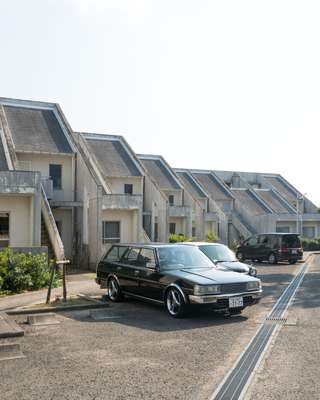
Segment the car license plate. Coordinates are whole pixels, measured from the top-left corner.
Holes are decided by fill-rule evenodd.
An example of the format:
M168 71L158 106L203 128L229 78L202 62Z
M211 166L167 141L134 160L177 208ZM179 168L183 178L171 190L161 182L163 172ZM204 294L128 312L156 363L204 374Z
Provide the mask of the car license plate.
M297 254L297 250L292 250L292 254Z
M243 307L243 297L230 297L229 300L229 308L236 308Z

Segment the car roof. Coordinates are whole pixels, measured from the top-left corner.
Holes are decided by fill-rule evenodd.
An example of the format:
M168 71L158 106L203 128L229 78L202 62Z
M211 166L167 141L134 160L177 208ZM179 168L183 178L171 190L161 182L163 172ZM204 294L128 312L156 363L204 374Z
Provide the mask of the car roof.
M224 244L213 242L181 242L178 244L186 245L199 246L206 245L221 246L225 246Z
M298 236L301 234L297 233L293 233L287 232L288 233L282 232L270 232L272 233L268 232L270 233L260 233L255 236L266 235L278 235L276 236L292 235Z
M151 242L147 242L145 243L114 243L113 246L131 247L135 247L154 248L169 247L177 245L177 243L167 243ZM183 244L185 243L180 243Z

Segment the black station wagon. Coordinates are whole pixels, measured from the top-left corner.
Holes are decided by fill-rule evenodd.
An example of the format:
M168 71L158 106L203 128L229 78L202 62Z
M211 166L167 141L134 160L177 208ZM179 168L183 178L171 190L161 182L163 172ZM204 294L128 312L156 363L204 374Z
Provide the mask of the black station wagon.
M212 263L200 250L193 246L162 244L130 245L113 245L109 251L102 258L97 267L97 276L96 281L101 287L107 289L107 294L110 300L116 302L120 301L124 295L160 304L164 304L169 314L173 317L183 317L190 304L206 305L213 309L224 311L229 315L239 313L247 306L253 305L260 300L262 291L260 279L233 272L220 271L212 267Z

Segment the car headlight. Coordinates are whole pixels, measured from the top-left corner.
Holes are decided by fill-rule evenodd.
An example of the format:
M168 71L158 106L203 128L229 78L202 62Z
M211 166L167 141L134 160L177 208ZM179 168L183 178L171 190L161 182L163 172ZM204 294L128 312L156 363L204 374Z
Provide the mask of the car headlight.
M194 294L197 295L215 294L220 293L220 285L195 285L194 288Z
M261 281L259 280L255 281L253 281L247 282L247 290L259 290L261 287Z

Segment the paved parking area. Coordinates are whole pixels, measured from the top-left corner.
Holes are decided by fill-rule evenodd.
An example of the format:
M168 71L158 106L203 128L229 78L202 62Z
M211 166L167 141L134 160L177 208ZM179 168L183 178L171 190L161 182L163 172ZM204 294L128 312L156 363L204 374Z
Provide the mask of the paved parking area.
M258 323L271 309L276 300L299 269L301 264L293 265L280 264L275 266L265 265L257 265L259 274L264 284L264 297L259 304L248 308L239 316L225 318L210 312L197 313L186 319L178 320L171 319L161 307L130 300L117 304L113 304L105 312L105 319L95 320L89 316L88 311L59 314L60 325L41 327L24 326L26 333L21 342L25 359L9 361L0 365L0 386L1 400L26 399L100 399L207 399L221 381L258 328ZM263 397L251 397L257 399Z

